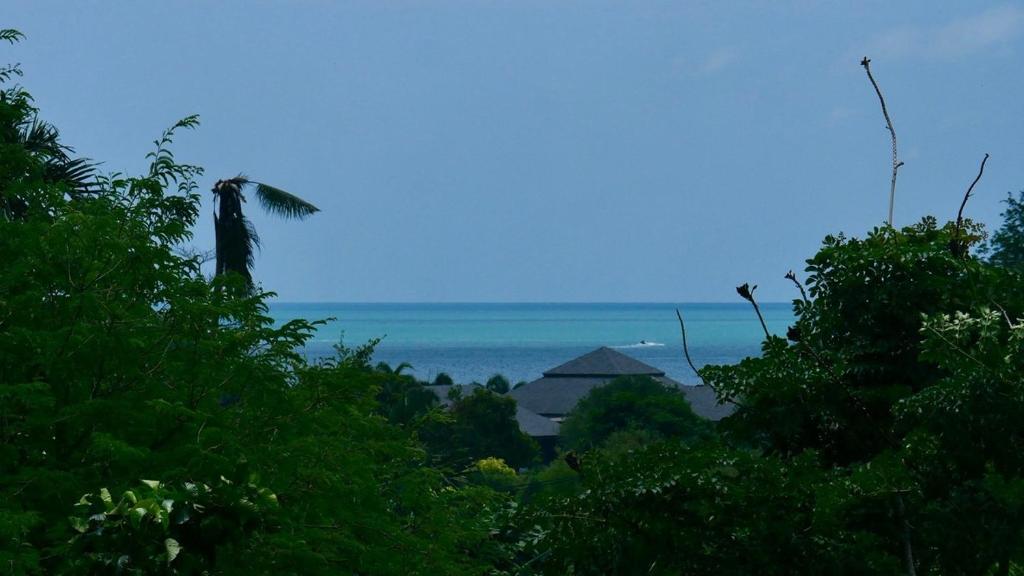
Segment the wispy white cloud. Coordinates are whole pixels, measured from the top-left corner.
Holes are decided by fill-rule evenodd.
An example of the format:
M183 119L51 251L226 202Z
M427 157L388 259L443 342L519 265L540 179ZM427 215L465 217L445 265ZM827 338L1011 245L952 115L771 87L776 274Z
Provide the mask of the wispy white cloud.
M711 73L716 72L725 68L736 62L739 58L739 52L734 48L727 47L721 48L714 51L707 56L702 63L701 70L706 73Z
M740 60L740 52L734 47L722 47L703 55L691 56L692 55L678 56L673 59L671 65L673 73L700 74L712 74L724 70Z
M1012 4L992 8L977 14L955 20L944 25L930 28L906 26L890 29L872 38L860 48L854 51L858 55L868 55L874 58L894 60L899 59L922 59L955 60L993 49L1004 47L1019 37L1024 31L1024 7Z

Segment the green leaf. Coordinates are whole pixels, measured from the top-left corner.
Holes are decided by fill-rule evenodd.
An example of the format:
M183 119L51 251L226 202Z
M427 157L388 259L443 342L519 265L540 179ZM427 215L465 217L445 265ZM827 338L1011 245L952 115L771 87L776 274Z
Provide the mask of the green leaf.
M164 539L164 544L167 555L167 559L168 565L178 556L182 549L182 547L175 539L171 538Z
M135 529L139 528L141 524L143 519L148 513L146 509L141 507L137 507L132 509L129 513L129 519L131 524Z
M88 529L88 522L86 519L79 517L73 516L68 518L71 525L77 532L81 533L85 533Z

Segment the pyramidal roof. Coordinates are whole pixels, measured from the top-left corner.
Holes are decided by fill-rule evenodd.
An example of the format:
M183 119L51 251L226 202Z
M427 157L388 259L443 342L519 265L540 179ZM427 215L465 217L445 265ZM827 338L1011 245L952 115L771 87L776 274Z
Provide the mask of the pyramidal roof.
M592 377L634 375L665 376L665 372L607 347L601 347L591 352L544 372L544 376L573 377Z

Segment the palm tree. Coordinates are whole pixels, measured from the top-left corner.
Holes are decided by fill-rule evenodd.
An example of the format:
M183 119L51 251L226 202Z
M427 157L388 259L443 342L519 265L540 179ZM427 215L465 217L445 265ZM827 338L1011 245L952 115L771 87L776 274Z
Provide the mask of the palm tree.
M278 188L248 179L243 174L230 179L217 181L212 190L218 205L217 211L214 215L216 239L216 274L220 275L229 272L235 272L242 275L248 285L252 285L252 269L254 265L254 252L259 246L259 238L252 224L243 214L242 205L246 200L242 192L243 186L255 185L255 194L263 208L269 212L285 218L302 219L318 211L317 207L302 199Z
M20 118L2 128L7 133L12 135L14 144L22 149L37 162L41 171L40 176L44 184L60 184L65 186L68 197L78 198L96 191L95 164L88 159L71 157L75 150L60 143L60 135L56 128L33 115ZM22 196L12 195L5 197L0 195L0 216L10 220L22 220L27 216L29 207L28 201Z
M52 125L33 116L30 120L24 121L19 134L21 143L27 152L42 160L43 164L43 180L48 183L65 183L69 188L69 194L76 196L93 192L97 184L94 178L96 165L87 158L73 158L74 151L71 147L61 144L58 130Z

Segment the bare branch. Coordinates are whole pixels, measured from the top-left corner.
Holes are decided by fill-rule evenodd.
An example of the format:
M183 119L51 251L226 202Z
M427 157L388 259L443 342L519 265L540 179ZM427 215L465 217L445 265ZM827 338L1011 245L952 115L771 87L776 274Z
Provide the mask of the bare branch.
M962 221L963 211L970 196L975 186L982 176L984 171L985 166L990 155L986 153L980 165L979 172L967 190L959 210L957 218L957 222L958 228Z
M1002 306L992 298L989 298L990 303L994 306L999 309L1003 316L1007 324L1010 329L1015 329L1019 326L1013 322L1004 307Z
M679 308L676 308L676 312L681 331L684 354L687 361L690 367L704 385L706 383L695 366L691 358L688 348L685 325Z
M887 124L887 128L891 136L892 146L892 170L889 208L887 224L893 226L894 203L896 183L898 170L904 163L898 159L897 146L897 137L882 93L870 70L870 59L864 57L860 63L865 69L868 77L880 101L882 112Z
M750 302L754 308L765 334L766 340L771 338L771 336L758 304L755 299L753 294L757 287L757 285L750 287L748 283L744 283L744 284L736 288L738 294L746 300Z
M980 165L979 172L968 188L963 198L962 202L958 211L955 228L951 244L954 254L959 255L966 255L966 244L960 242L960 235L962 230L963 216L963 212L975 186L982 177L986 163L990 155L986 153Z
M806 304L810 302L807 296L803 285L797 278L794 272L791 269L785 276L785 278L791 280L796 286L800 292L802 301Z

